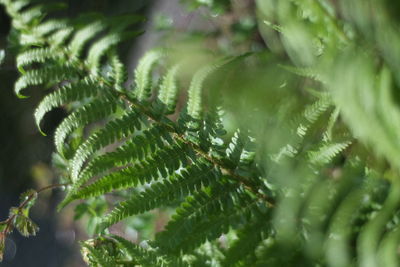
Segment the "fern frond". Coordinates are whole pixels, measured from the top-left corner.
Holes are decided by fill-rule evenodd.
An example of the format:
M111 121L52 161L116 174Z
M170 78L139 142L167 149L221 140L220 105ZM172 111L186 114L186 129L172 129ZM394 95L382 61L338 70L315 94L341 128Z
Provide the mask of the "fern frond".
M43 6L41 5L36 5L36 6L28 8L28 9L21 11L23 12L18 13L17 19L13 20L13 26L16 28L24 28L26 24L27 25L31 25L36 24L40 21L39 20L43 15Z
M8 0L1 0L0 2L5 5L9 13L15 16L19 14L17 13L23 9L23 8L28 6L31 2L30 0L14 0L16 1Z
M125 67L120 60L118 56L119 55L113 54L111 60L111 70L109 76L116 90L121 92L125 91L124 84L127 80L128 75Z
M317 81L322 83L326 83L326 82L321 76L318 72L317 70L310 68L303 68L291 66L284 65L280 65L282 68L290 72L303 77L310 78Z
M349 141L345 142L337 143L330 143L324 144L320 147L319 147L317 151L309 151L308 153L309 159L312 164L322 164L320 165L326 164L332 161L332 159L345 150L352 143Z
M135 214L139 214L150 210L173 201L187 195L192 192L198 190L203 185L208 185L220 176L212 167L209 163L201 162L193 165L185 169L163 181L153 183L143 191L135 195L130 199L121 203L111 212L105 217L102 223L102 227L105 228L115 223Z
M138 265L145 267L154 267L163 266L179 267L188 266L178 259L174 259L168 258L158 253L154 250L146 249L139 246L130 242L123 238L115 235L111 235L110 237L118 242L118 243L127 253L132 259L132 264Z
M227 158L231 161L232 166L239 166L240 163L245 163L245 161L248 165L250 163L254 160L254 156L255 152L251 151L251 147L254 147L254 143L249 136L245 135L242 134L241 131L237 130L234 134L230 142L226 151Z
M177 77L179 70L180 72L181 65L177 65L173 66L167 73L163 79L162 83L161 83L158 95L158 98L163 105L163 109L162 113L169 114L173 113L175 111L177 100L178 94Z
M87 264L90 264L90 266L103 267L113 266L114 262L115 263L114 259L97 248L92 246L88 241L81 243L82 249L81 249L83 257Z
M333 130L336 122L337 122L338 119L340 114L340 110L337 108L335 108L335 109L332 113L328 121L327 127L325 133L324 132L324 137L328 142L332 141Z
M141 119L139 114L134 110L130 109L120 118L111 121L106 124L105 127L91 135L83 144L79 146L71 162L72 169L71 170L71 177L73 182L76 182L82 167L85 161L94 153L100 149L124 137L127 137L135 131L141 129Z
M107 51L108 51L121 41L121 37L119 33L112 33L114 34L109 34L103 37L90 47L87 58L87 63L93 75L97 75L98 74L101 57L104 56Z
M113 166L122 166L131 162L141 161L150 155L161 149L161 150L168 145L172 145L173 141L171 140L168 132L161 125L156 125L144 131L139 135L133 136L130 141L127 142L122 146L116 149L116 151L110 152L96 158L89 163L80 176L79 179L85 180L89 177L99 174L109 169Z
M22 1L22 2L17 1L17 5L15 6L6 3L10 1L5 1L7 6L10 13L14 18L12 23L15 28L20 29L26 29L28 25L31 27L36 26L40 23L43 18L45 13L51 11L63 9L67 6L63 3L49 3L45 5L39 4L34 5L25 9L23 8L30 5L25 5L26 2ZM22 3L22 5L19 4Z
M155 50L145 54L134 71L132 92L125 89L127 76L123 58L118 57L118 44L140 32L129 32L128 26L142 19L135 16L106 17L96 14L73 19L53 19L60 14L47 16L45 12L64 6L57 3L39 5L33 0L0 0L12 18L11 53L18 48L17 66L22 74L14 88L19 97L30 86L53 87L54 91L46 96L36 109L35 117L38 128L46 113L59 106L65 106L69 114L55 131L55 142L58 152L55 161L68 192L60 207L76 200L91 198L78 207L77 214L89 217L90 227L101 236L82 245L86 262L94 266L291 266L399 266L398 250L400 239L400 188L397 177L400 164L400 114L396 94L399 62L395 44L400 42L395 30L382 31L389 17L384 1L342 1L339 9L328 0L312 1L290 0L271 5L256 1L268 15L259 21L281 31L283 38L271 38L270 43L282 41L282 54L273 57L268 53L250 53L235 57L224 57L194 71L186 95L179 83L182 74L200 59L168 67L166 50ZM116 236L101 237L111 226L125 219L128 227L139 228L136 223L151 221L146 227L158 232L149 245L138 246ZM0 223L0 259L4 248L5 238L14 228L26 235L36 233L36 227L24 217L12 217ZM237 94L235 89L225 95L232 110L224 116L218 90L204 91L208 87L217 89L224 82L224 88L251 87L251 94ZM242 34L252 36L252 17L233 25ZM255 55L244 64L226 68L226 64L241 60L249 54ZM276 150L276 143L283 147L272 163L268 158L270 152ZM376 16L369 14L376 2L378 7L385 11ZM254 126L251 133L244 128L234 129L237 124ZM287 62L293 58L293 63L276 68L276 61ZM287 71L306 78L302 84ZM116 205L106 214L109 204L118 198ZM210 1L209 7L219 7L218 1ZM366 26L374 30L371 34L364 34ZM113 191L118 197L102 197ZM17 215L29 212L17 207ZM250 97L232 102L235 97ZM138 236L145 239L154 233ZM174 214L166 223L169 212ZM387 50L383 43L390 43ZM293 118L293 125L286 125Z
M201 119L202 103L202 93L203 85L207 77L218 68L222 65L222 62L217 62L217 63L210 65L204 67L197 71L193 77L188 90L188 98L187 111L188 115L194 119Z
M49 42L51 45L51 47L59 49L64 47L64 45L73 33L74 30L73 27L66 27L59 30L58 30L48 37L49 38Z
M32 64L33 63L43 63L48 61L49 60L57 60L59 56L56 52L49 48L33 48L35 49L31 49L19 54L16 59L16 63L18 68L22 71L22 68Z
M237 233L237 239L231 244L229 248L226 252L224 261L222 266L241 266L240 264L245 262L248 264L243 264L243 266L249 266L248 261L245 259L255 257L256 248L258 247L261 242L269 237L269 232L271 232L271 225L267 225L268 217L266 216L263 218L261 218L254 222L247 225Z
M203 126L199 130L198 137L199 135L199 143L202 148L206 151L210 151L213 156L217 158L226 158L226 145L223 139L226 132L223 124L222 119L224 112L220 105L211 109L206 115L204 119Z
M314 123L321 115L323 113L328 110L332 103L331 102L328 95L324 95L323 97L312 104L306 107L303 114L304 118L310 123Z
M165 230L156 236L156 243L164 250L171 252L177 253L182 250L185 251L189 251L203 243L207 239L211 240L220 236L222 233L227 232L226 228L222 230L216 231L216 228L220 228L223 221L223 218L216 219L218 213L227 219L227 213L222 212L227 208L223 205L227 202L228 206L233 206L233 202L232 197L228 197L232 192L225 188L225 192L210 192L207 187L205 190L188 197L180 206L167 225ZM198 239L197 233L202 230L206 230L208 232L202 232L202 238ZM221 204L222 199L225 203ZM206 213L208 217L204 217Z
M27 71L24 75L19 78L15 84L15 92L17 96L21 98L25 98L27 96L22 95L21 92L24 89L30 86L41 85L41 84L54 85L61 82L65 80L70 80L76 77L76 70L69 66L55 66L51 67L44 67L39 69L35 69Z
M70 114L57 128L55 134L55 142L56 148L59 153L63 154L65 140L70 133L76 129L80 128L104 118L116 111L118 100L114 95L110 94L109 95L93 101Z
M141 135L137 135L131 138L132 140L127 142L116 150L97 157L90 161L81 173L75 183L71 186L67 195L61 203L60 202L59 209L67 205L74 200L74 196L80 187L84 184L91 178L105 173L113 168L124 166L130 163L139 162L143 161L147 157L148 157L157 151L164 148L167 144L172 145L172 140L171 140L168 132L161 126L157 125L142 132Z
M391 73L385 66L380 72L378 76L375 72L375 67L372 59L368 57L354 56L346 53L346 58L340 59L340 64L336 71L335 78L338 77L344 81L343 86L336 85L332 77L331 85L335 102L340 109L343 120L349 124L351 130L358 139L371 145L374 150L379 155L385 155L386 159L394 166L399 166L400 156L398 153L400 147L399 138L399 130L400 114L397 103L392 99L393 82L393 78ZM356 64L347 65L348 57L352 58Z
M246 223L255 214L259 213L259 205L265 205L245 193L236 185L231 185L223 184L218 183L213 186L206 188L202 191L197 192L191 196L187 197L186 201L182 203L167 225L165 230L157 235L155 242L164 250L174 253L181 251L189 251L208 240L212 240L218 237L222 234L228 232L229 228Z
M102 173L108 170L114 166L122 166L134 162L141 161L161 149L161 150L168 145L172 145L173 143L168 133L165 128L159 125L153 127L142 132L141 135L136 135L132 137L130 141L119 147L114 151L100 156L93 159L83 171L79 177L79 182L86 182L89 178Z
M80 189L74 194L71 196L71 200L80 199L85 199L91 197L99 196L112 191L124 189L136 186L139 184L149 183L161 177L166 178L181 167L187 165L187 153L184 147L177 146L173 146L166 149L160 150L159 152L130 167L127 167L102 177L93 183Z
M106 29L106 27L103 23L99 22L94 22L90 24L77 31L76 32L71 41L69 45L70 57L73 58L77 58L80 56L85 45L89 40L93 38L102 31Z
M156 62L162 58L163 54L161 51L151 51L146 53L139 62L135 70L135 95L138 100L141 101L145 100L149 98L151 94L152 80L152 70Z
M37 127L43 133L40 128L40 124L45 114L50 111L54 108L67 104L74 101L82 100L89 97L94 96L98 93L97 90L98 86L94 80L90 78L86 78L86 79L73 83L68 84L63 86L57 90L47 95L40 103L36 109L34 115ZM105 90L105 88L101 88L101 90Z
M296 118L291 122L292 128L294 128L293 137L293 141L285 145L277 154L272 156L272 159L278 163L283 157L287 157L292 158L299 154L299 152L304 141L317 121L324 113L328 111L332 104L330 97L326 94L322 94L319 99L311 104L307 105L301 115Z
M40 24L33 29L33 33L32 34L37 36L44 37L55 32L55 31L63 29L67 27L68 25L67 21L66 20L56 19L50 19Z

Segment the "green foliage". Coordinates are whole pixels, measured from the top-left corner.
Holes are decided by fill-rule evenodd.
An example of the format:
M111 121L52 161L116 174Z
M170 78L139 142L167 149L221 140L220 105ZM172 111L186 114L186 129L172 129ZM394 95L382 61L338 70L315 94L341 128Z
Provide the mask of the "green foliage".
M30 209L34 204L36 200L38 195L41 191L29 190L21 195L20 200L20 205L17 207L12 207L10 210L8 219L0 222L0 260L2 260L5 247L5 242L7 235L11 234L15 228L23 236L27 237L31 236L35 236L38 231L39 231L39 227L29 218Z
M76 207L76 217L89 216L89 233L96 237L82 243L82 254L86 263L93 266L398 266L399 226L399 115L397 93L399 86L398 20L388 10L388 2L367 0L315 1L256 1L260 32L270 51L222 56L190 61L179 56L180 51L165 47L148 51L137 64L129 85L127 71L118 54L118 44L141 33L130 29L130 25L142 21L139 17L131 16L97 19L50 19L44 14L63 5L39 5L23 0L0 0L12 18L20 43L16 63L21 75L15 85L16 96L23 97L22 91L30 87L53 89L40 103L34 114L38 128L48 112L57 107L65 107L69 113L54 132L58 166L65 171L61 181L67 186L66 196L58 207L64 207L78 200L83 202ZM165 212L166 219L150 240L135 244L121 237L109 234L109 228L122 221L128 226L132 219L158 212ZM5 238L15 228L24 236L35 235L39 228L29 219L29 209L40 190L30 192L17 208L12 208L8 219L0 224L0 251L4 250ZM229 1L192 1L193 8L204 5L220 12L228 12Z

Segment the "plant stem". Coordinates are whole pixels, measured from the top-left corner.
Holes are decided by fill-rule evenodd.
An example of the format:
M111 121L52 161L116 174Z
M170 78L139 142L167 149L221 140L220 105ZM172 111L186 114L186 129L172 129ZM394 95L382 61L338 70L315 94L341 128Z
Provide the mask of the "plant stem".
M18 215L26 206L34 197L43 192L49 190L65 186L69 185L67 184L54 184L47 186L40 189L31 193L31 194L27 196L25 200L17 207L18 210ZM2 222L0 224L7 224L6 227L1 233L5 235L11 232L12 230L12 225L17 215L17 214L13 214L13 215L9 217L9 218Z

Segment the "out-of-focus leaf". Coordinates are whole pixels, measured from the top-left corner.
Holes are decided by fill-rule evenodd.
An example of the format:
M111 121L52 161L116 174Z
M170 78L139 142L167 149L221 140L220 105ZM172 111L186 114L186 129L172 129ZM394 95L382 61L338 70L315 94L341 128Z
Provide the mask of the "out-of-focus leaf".
M74 216L74 220L78 220L84 216L88 211L89 213L90 208L88 204L86 203L80 203L80 204L76 206L74 210L75 214Z
M3 62L5 57L5 51L4 50L0 50L0 66Z
M15 226L16 228L21 234L22 235L26 237L30 236L34 236L39 231L39 227L29 218L23 215L18 215L15 220Z

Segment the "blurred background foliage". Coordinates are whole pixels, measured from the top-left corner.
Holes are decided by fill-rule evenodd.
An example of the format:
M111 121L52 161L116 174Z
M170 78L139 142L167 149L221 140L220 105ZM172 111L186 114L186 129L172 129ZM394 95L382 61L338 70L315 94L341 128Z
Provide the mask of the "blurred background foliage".
M216 74L212 82L208 82L208 94L222 94L226 111L224 123L229 127L239 126L250 131L257 141L258 162L272 187L278 188L279 207L275 210L273 223L277 234L277 241L265 240L259 244L257 254L260 264L291 266L349 266L354 263L357 254L361 266L396 266L398 253L396 245L388 249L393 255L387 256L386 249L393 244L392 236L398 237L399 219L400 117L399 109L400 61L400 2L393 0L256 0L195 0L169 1L79 1L69 0L66 12L70 16L83 12L97 12L108 15L134 13L147 17L148 21L140 26L148 31L133 43L126 44L121 50L127 55L126 62L133 69L142 53L152 47L170 47L178 51L174 59L190 58L193 69L213 58L230 55L250 54ZM56 176L49 168L53 140L39 136L32 119L33 108L41 97L38 92L27 101L16 100L11 88L17 75L12 60L7 54L0 71L2 116L0 121L2 138L0 177L0 216L4 218L20 192L30 187L36 187L53 182ZM34 217L42 229L41 234L23 242L16 233L9 242L13 242L2 266L81 266L80 257L69 254L77 251L70 239L70 235L92 235L97 219L107 207L105 199L97 199L76 206L75 219L84 218L80 227L67 218L73 211L66 211L64 215L54 215L54 204L59 198L57 193L36 207ZM137 242L150 238L165 225L169 215L169 210L160 209L148 214L130 219L123 225L116 225L113 231ZM51 132L64 115L64 110L56 110L46 121L45 132ZM6 41L10 28L6 15L2 11L0 49L6 48ZM47 247L46 257L33 257L43 253L42 247ZM79 229L85 224L87 234Z

